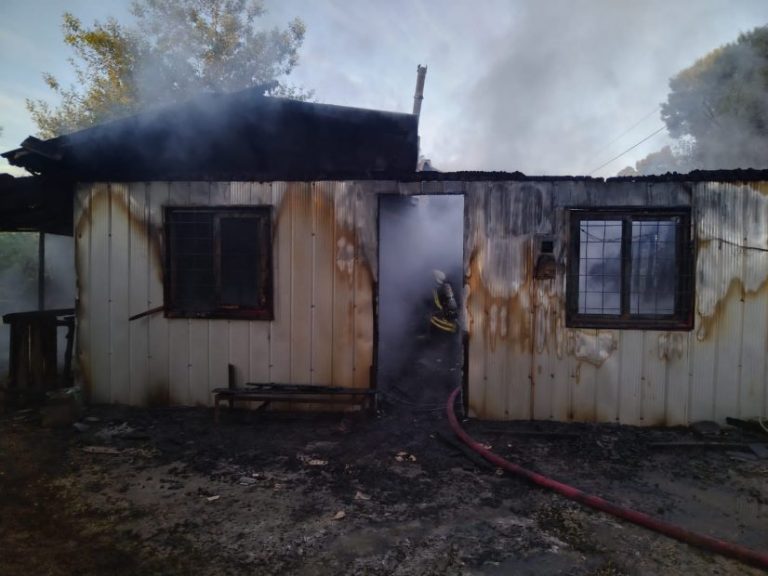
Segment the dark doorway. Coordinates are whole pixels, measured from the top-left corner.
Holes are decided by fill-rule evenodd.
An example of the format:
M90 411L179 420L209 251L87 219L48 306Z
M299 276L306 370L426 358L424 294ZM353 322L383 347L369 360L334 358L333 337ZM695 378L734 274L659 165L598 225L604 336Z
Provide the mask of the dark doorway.
M417 196L385 195L379 199L378 379L378 389L385 405L440 410L451 390L460 385L463 360L462 347L463 253L464 197L459 195L421 195ZM453 294L457 307L454 332L447 328L451 322L443 322L446 312L435 302L445 296L447 289L439 281L443 275Z

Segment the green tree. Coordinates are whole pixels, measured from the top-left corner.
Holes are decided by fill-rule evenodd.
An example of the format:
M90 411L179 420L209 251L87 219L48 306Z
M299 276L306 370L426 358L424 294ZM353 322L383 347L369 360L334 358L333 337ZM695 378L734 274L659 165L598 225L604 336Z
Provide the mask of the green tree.
M759 27L738 37L737 41L720 47L705 56L670 80L670 92L666 102L662 106L662 117L672 137L690 140L691 145L690 156L692 167L713 169L720 168L765 168L768 160L768 27Z
M620 176L632 176L662 174L670 172L685 173L696 167L691 158L690 143L686 140L681 140L672 146L668 145L657 151L651 153L642 159L636 162L634 167L628 166L621 170L617 175Z
M64 41L74 50L76 57L69 59L77 79L77 86L64 87L50 74L44 74L45 82L61 100L59 107L53 108L44 101L27 101L27 107L39 129L39 134L46 138L69 132L98 123L107 119L134 111L139 103L134 77L141 53L140 41L112 18L104 24L97 22L90 28L84 28L81 22L71 14L65 13L63 19Z
M131 11L136 21L128 27L112 19L86 27L72 13L63 15L64 42L74 50L75 55L70 61L77 78L76 86L64 87L50 74L44 75L45 81L62 102L55 109L42 100L27 101L27 106L43 137L50 137L86 127L154 105L180 101L202 91L232 91L274 82L271 94L299 98L311 97L311 93L286 84L286 79L298 62L298 53L304 39L305 27L301 20L295 19L284 29L258 29L259 19L266 12L261 0L134 0Z
M11 311L19 311L19 306L31 306L34 300L37 275L37 258L38 234L26 232L2 232L0 236L0 312L7 313Z

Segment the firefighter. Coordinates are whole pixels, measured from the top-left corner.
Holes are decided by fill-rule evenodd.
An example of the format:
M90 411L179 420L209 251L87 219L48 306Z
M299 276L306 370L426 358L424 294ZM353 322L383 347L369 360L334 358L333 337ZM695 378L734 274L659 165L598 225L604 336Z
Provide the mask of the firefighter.
M452 286L447 280L446 275L442 270L433 270L433 274L435 282L433 289L433 308L430 318L430 324L436 328L444 332L453 333L457 332L458 326L458 308Z

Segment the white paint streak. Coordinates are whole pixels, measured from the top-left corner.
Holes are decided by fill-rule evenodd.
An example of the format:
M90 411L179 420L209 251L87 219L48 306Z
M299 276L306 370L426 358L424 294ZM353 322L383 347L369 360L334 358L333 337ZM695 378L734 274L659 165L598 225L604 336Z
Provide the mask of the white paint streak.
M714 315L719 302L724 299L733 281L740 281L747 293L758 291L768 278L768 220L768 196L755 185L720 183L702 183L697 186L694 193L695 215L695 228L699 243L696 271L696 308L699 316L705 318Z
M583 360L598 367L604 363L618 347L618 336L612 331L600 331L568 330L568 349L569 353L578 359Z

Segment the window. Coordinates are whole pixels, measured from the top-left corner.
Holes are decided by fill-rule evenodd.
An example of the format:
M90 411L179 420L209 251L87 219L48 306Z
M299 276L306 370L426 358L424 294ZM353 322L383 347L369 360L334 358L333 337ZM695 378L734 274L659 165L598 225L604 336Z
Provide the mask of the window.
M567 288L567 325L577 327L601 327L678 330L692 329L692 303L693 299L692 252L690 238L690 213L689 209L647 210L609 209L591 210L572 209L570 213L570 234Z
M166 208L165 214L167 255L166 310L168 315L174 317L245 318L269 320L273 318L272 295L271 236L271 207L225 207L221 208Z

